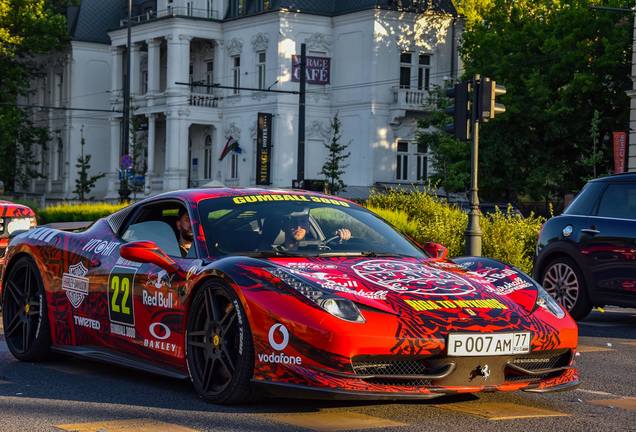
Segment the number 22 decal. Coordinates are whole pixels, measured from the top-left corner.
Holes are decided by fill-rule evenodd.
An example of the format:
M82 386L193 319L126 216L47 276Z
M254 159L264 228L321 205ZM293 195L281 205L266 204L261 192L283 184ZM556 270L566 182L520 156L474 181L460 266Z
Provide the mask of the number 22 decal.
M133 288L137 269L123 266L115 266L111 272L108 283L108 299L109 315L110 321L126 325L133 326L135 321L134 316Z
M122 313L126 315L130 315L130 309L127 302L130 296L130 279L126 277L122 277L119 275L114 275L111 279L111 290L113 290L113 295L111 301L111 308L113 312ZM121 292L121 300L119 297ZM117 301L120 300L120 303Z

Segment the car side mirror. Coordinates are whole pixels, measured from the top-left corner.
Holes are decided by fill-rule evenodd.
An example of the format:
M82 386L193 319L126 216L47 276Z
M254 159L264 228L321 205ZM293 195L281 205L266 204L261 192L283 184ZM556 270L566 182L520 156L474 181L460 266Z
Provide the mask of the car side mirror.
M122 245L120 248L120 253L121 257L130 261L155 264L166 271L170 274L176 274L182 277L186 276L184 272L177 263L160 248L155 242L149 241L135 241Z
M426 242L423 247L424 251L426 252L434 258L439 259L446 259L448 255L448 249L444 246L440 244L432 242Z

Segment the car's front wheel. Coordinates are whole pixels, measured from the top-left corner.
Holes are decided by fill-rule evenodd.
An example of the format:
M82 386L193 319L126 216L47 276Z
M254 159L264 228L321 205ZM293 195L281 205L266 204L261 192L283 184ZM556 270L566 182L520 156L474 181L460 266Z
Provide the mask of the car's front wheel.
M553 260L546 265L541 278L542 285L547 292L570 313L573 318L577 320L585 318L590 312L592 307L589 300L584 278L579 268L571 258L565 257L560 257Z
M201 397L211 402L228 404L246 402L252 398L250 381L253 373L254 350L250 328L245 314L238 298L232 289L217 281L212 280L203 284L195 294L189 314L186 338L187 348L187 363L191 379L195 389Z
M35 361L44 360L50 352L51 341L44 288L37 266L30 257L20 257L11 267L4 282L2 297L3 323L5 340L10 351L17 359L24 361Z

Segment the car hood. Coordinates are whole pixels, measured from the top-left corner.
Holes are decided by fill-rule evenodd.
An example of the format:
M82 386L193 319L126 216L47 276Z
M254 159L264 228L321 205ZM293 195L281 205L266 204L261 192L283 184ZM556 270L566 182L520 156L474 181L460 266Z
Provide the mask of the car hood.
M537 285L527 276L518 270L493 260L480 258L459 260L455 262L447 260L406 258L309 258L273 258L266 261L286 270L294 275L343 297L372 308L398 315L426 314L441 317L472 318L507 315L511 317L526 316L532 313L536 307L538 292Z
M32 209L26 206L19 204L13 203L8 201L0 200L0 217L34 217L35 215Z

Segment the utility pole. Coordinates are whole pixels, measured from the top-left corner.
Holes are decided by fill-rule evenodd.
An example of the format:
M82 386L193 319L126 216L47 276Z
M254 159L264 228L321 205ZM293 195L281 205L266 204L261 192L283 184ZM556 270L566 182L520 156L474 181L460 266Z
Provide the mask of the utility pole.
M471 166L470 206L468 225L465 234L465 254L471 256L481 256L482 246L482 233L479 221L480 213L478 191L478 165L479 129L480 117L479 113L481 84L479 75L475 75L472 85L473 94L472 109L470 113L472 125Z
M128 0L127 36L126 67L126 79L124 83L123 112L123 127L121 149L120 167L122 174L120 182L120 188L119 193L121 202L128 201L131 193L126 176L126 170L122 165L123 157L129 154L130 117L130 104L131 82L131 31L132 9L132 0Z
M305 121L306 99L306 43L301 43L300 74L299 110L298 133L297 167L296 188L303 188L304 184L305 168Z

